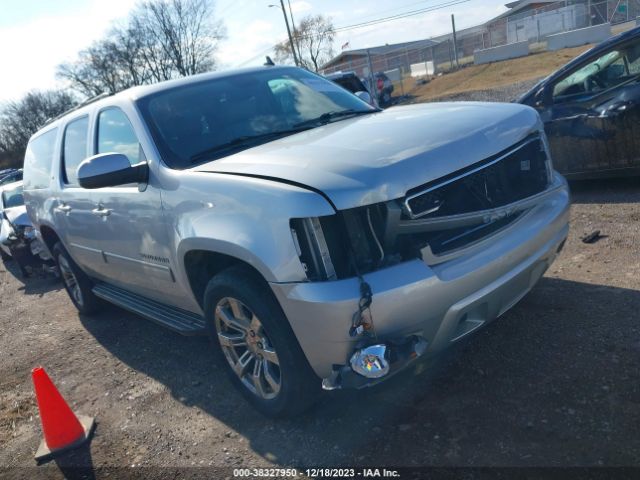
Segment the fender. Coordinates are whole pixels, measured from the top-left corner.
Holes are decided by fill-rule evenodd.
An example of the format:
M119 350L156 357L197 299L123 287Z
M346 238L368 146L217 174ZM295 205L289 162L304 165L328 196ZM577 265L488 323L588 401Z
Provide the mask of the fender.
M255 268L267 282L282 283L306 281L306 274L298 257L290 226L289 219L332 215L337 213L325 196L301 185L293 185L273 179L257 178L250 175L231 175L206 172L192 172L182 177L180 191L187 191L190 195L163 193L163 207L175 253L176 276L180 284L189 285L184 263L185 254L193 250L202 250L231 256L247 263Z

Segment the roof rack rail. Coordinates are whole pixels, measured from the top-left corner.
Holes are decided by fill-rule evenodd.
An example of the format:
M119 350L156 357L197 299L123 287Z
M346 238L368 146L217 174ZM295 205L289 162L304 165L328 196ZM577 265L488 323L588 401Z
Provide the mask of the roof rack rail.
M107 92L106 92L97 95L89 98L77 105L67 110L55 117L47 119L43 126L49 125L51 123L59 119L68 114L85 106L107 97L113 95Z

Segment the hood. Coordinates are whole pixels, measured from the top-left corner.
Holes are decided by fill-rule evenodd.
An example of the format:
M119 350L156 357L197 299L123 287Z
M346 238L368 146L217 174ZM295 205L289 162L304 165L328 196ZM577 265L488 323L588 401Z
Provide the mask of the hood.
M4 212L9 222L14 226L33 226L29 218L27 213L26 206L22 205L5 209Z
M513 104L461 102L457 103L435 103L392 108L379 113L343 120L267 143L218 160L194 167L191 171L229 173L268 177L305 185L321 191L328 196L338 209L352 208L402 197L408 190L480 161L510 147L541 126L537 112L529 107Z

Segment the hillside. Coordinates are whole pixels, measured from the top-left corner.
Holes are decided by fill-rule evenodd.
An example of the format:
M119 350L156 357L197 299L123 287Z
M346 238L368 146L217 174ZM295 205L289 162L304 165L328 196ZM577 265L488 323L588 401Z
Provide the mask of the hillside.
M588 45L551 52L545 52L533 54L525 57L482 65L471 65L455 72L437 77L425 85L415 85L413 79L405 79L405 93L412 97L410 101L412 103L431 101L444 97L449 97L459 93L486 90L522 82L529 82L548 75L584 51L592 47Z

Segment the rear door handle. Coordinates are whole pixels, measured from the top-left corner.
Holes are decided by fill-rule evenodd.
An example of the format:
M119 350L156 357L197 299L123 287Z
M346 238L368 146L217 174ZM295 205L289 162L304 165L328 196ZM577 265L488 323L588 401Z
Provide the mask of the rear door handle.
M101 205L97 205L99 206L91 211L94 215L102 217L106 217L110 215L111 213L111 209L107 209L103 206Z

